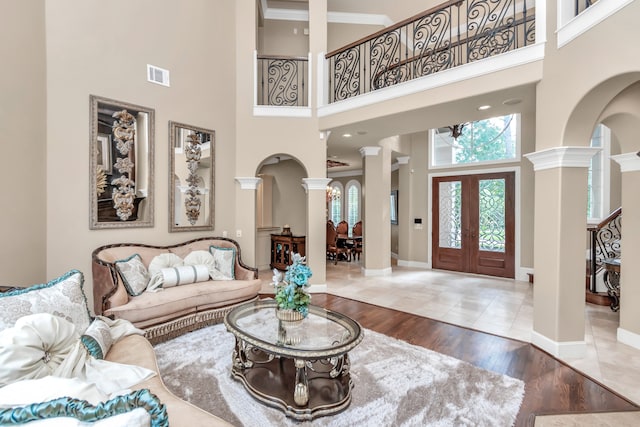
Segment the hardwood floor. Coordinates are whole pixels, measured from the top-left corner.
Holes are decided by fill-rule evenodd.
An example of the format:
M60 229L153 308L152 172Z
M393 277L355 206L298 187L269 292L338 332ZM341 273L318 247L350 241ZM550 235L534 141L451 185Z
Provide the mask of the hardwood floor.
M573 413L638 410L636 405L528 343L497 336L398 311L327 294L313 294L313 303L345 314L356 320L364 327L468 362L479 367L520 379L526 383L525 396L515 426L532 426L534 414Z

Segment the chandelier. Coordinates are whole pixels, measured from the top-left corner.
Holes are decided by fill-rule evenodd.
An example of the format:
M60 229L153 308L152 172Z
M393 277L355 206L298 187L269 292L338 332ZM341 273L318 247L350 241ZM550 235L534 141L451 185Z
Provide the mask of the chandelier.
M327 203L331 202L333 200L339 200L341 196L341 193L339 189L340 188L328 186L326 188L326 199Z

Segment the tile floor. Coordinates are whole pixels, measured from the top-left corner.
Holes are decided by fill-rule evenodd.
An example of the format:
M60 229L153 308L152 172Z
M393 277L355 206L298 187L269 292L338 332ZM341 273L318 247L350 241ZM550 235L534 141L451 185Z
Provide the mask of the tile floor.
M428 270L397 266L392 262L392 275L381 277L366 277L361 274L359 262L340 262L335 267L332 262L327 264L327 283L328 293L406 312L502 336L530 342L533 320L533 285L526 282L483 276L454 273L440 270ZM587 304L585 310L585 340L587 344L586 357L563 360L569 365L640 405L640 350L617 342L616 334L620 315L606 307ZM262 271L259 276L263 281L263 292L268 293L272 292L270 271Z

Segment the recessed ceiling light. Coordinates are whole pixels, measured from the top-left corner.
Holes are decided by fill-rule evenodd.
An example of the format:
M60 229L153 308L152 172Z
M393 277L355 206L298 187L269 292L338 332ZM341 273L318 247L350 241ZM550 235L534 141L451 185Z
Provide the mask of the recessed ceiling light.
M348 138L352 137L352 134L348 133L346 133L342 135L344 138Z
M504 101L503 102L504 105L516 105L522 102L522 99L516 98L512 98Z
M477 110L481 111L490 109L491 107L491 105L482 105L477 108Z
M367 133L367 131L361 130L356 132L358 133L356 134L361 135L366 135Z

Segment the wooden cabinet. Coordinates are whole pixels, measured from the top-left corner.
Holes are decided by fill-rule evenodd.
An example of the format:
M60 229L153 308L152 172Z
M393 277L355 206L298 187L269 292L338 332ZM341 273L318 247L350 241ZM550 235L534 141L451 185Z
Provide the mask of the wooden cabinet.
M291 236L275 234L271 234L271 260L270 267L280 270L285 270L292 262L292 253L298 253L302 256L306 256L305 247L305 236Z

